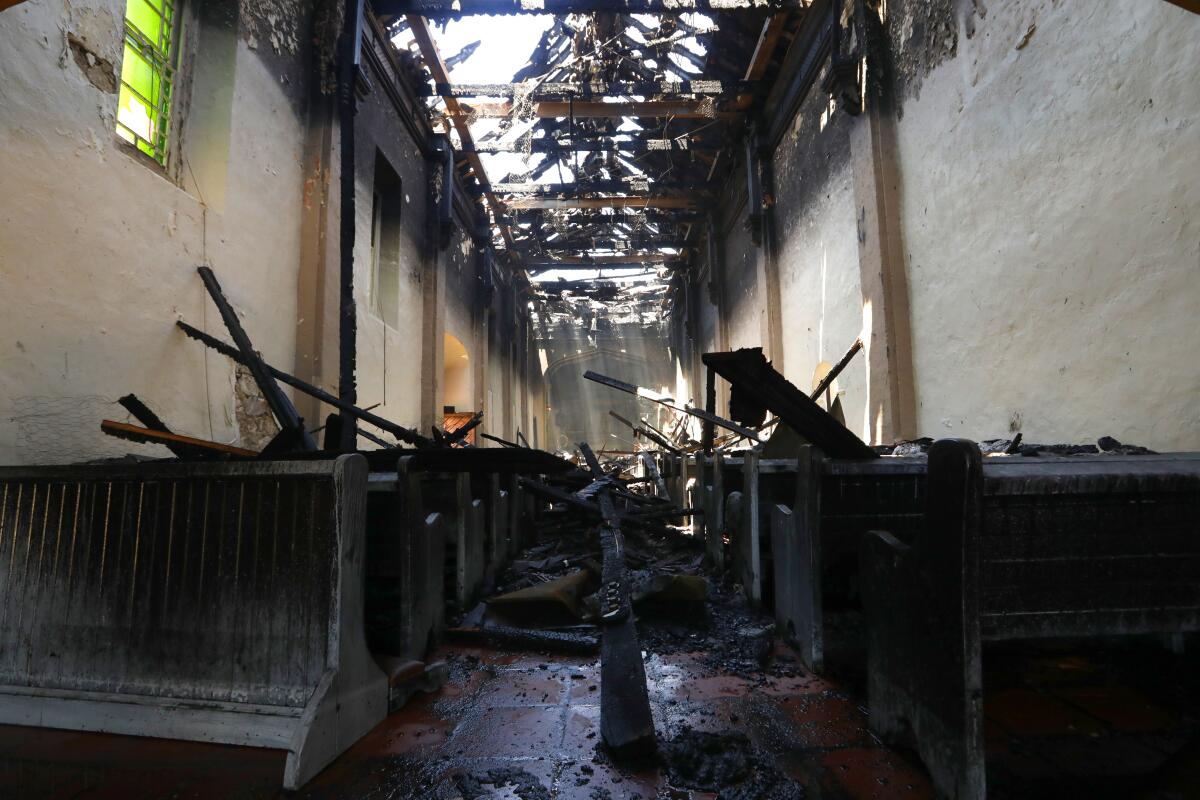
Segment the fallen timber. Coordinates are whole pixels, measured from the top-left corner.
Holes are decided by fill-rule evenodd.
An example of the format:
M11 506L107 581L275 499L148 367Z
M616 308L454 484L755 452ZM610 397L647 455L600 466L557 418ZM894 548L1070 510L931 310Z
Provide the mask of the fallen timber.
M731 352L714 352L702 354L703 363L731 384L733 392L739 392L775 415L785 424L833 457L874 459L879 455L852 432L828 414L812 399L800 391L771 366L760 348L747 348ZM748 438L759 442L757 434Z
M417 14L437 18L476 14L493 15L524 14L559 14L605 12L631 14L652 14L675 15L708 11L753 13L771 10L800 10L803 6L798 0L548 0L536 4L522 0L378 0L374 4L375 12L381 15L398 14Z
M616 755L624 757L649 755L656 747L655 732L649 702L645 672L633 614L629 580L625 563L623 537L620 526L621 521L606 487L600 487L598 498L604 524L600 531L602 555L601 594L602 601L601 672L601 736L606 746ZM585 442L579 445L595 480L608 480L595 455Z
M257 458L260 454L256 451L216 442L186 436L166 431L140 427L112 420L102 420L101 431L113 437L144 444L159 444L167 447L177 456L181 458L210 457L217 455L251 458Z
M162 420L142 401L135 395L131 393L118 399L118 403L124 408L147 429L173 436L175 435ZM208 453L208 449L198 450L189 444L164 438L155 443L161 443L176 456L182 458L201 456ZM102 422L102 431L104 427Z
M452 639L472 643L481 643L506 648L592 655L600 651L600 643L597 637L587 634L552 631L529 630L512 626L496 625L489 625L484 627L460 627L447 629L447 636Z
M200 266L197 271L236 345L240 357L239 361L248 368L281 428L278 440L292 440L303 450L313 451L318 449L316 444L304 426L304 422L289 399L282 391L263 360L254 349L234 310L225 297L214 273L210 267Z
M651 401L672 409L698 418L729 430L755 442L761 441L757 432L710 412L685 404L681 406L668 399L642 387L600 374L589 370L583 375L587 379Z
M420 447L434 447L436 442L418 433L340 399L340 398L264 362L264 366L273 377L343 412L370 424L392 435L400 441ZM175 323L186 335L239 363L245 364L241 353L230 345L180 320Z

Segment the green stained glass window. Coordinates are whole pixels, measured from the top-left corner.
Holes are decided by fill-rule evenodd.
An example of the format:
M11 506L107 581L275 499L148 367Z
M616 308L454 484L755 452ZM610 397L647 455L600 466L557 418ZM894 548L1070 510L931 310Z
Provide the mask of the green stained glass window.
M125 39L116 127L118 135L161 164L166 164L172 90L175 65L175 4L170 0L128 0L125 23Z

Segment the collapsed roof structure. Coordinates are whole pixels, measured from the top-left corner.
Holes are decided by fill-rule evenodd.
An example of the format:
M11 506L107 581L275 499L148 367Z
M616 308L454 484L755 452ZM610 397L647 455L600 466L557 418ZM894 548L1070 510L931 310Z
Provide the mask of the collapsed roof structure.
M545 328L555 319L597 315L619 322L643 322L662 317L706 238L706 224L719 188L736 168L746 136L748 113L765 101L777 58L796 31L804 12L804 3L754 0L666 3L659 0L608 2L473 3L412 0L376 4L399 50L423 75L431 109L455 147L458 171L479 198L493 249L526 284L528 297ZM510 84L457 84L450 81L449 70L432 37L426 16L444 20L466 14L556 13Z

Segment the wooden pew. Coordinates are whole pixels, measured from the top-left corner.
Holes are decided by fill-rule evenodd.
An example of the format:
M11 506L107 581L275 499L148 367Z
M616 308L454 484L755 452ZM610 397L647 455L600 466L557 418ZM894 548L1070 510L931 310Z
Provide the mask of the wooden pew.
M824 668L825 608L830 595L846 603L856 603L859 540L871 529L887 529L902 537L914 532L923 523L926 463L920 458L828 459L816 446L802 446L796 462L792 492L777 483L764 504L770 509L770 539L775 615L778 629L795 645L804 664L817 672Z
M0 468L0 541L18 557L0 559L0 600L7 611L0 622L0 723L217 742L287 750L283 786L296 790L385 717L388 705L387 679L371 657L363 637L364 513L368 465L361 455L341 455L334 460L225 462Z
M1200 458L1185 455L1006 460L985 464L976 445L962 439L935 442L929 453L927 513L920 531L909 542L887 532L872 532L861 540L862 583L868 633L870 725L890 742L912 738L940 793L964 800L986 797L982 700L982 644L986 641L1056 637L1091 637L1159 633L1175 634L1200 630Z

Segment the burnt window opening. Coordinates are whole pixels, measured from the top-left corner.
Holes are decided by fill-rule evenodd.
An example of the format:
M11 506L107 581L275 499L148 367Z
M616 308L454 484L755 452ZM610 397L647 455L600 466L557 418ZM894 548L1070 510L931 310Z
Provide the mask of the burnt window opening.
M399 295L401 248L401 224L403 201L402 180L381 153L376 153L375 166L371 238L371 273L369 301L371 311L390 327L397 328L399 320Z

